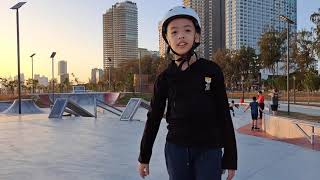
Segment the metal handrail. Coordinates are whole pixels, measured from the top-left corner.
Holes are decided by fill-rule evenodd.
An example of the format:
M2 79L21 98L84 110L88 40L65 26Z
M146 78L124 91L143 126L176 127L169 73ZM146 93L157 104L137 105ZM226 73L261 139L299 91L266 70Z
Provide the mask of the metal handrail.
M109 107L118 111L122 113L123 111L122 110L108 104L98 99L96 99L96 102L98 102Z
M121 115L123 111L122 110L112 106L96 98L94 98L94 108L95 118L97 118L97 107L99 107L114 114L118 116L122 116ZM112 109L112 110L109 109L105 107L106 106ZM114 112L117 111L119 112ZM103 105L100 105L101 104ZM114 110L116 111L113 111Z

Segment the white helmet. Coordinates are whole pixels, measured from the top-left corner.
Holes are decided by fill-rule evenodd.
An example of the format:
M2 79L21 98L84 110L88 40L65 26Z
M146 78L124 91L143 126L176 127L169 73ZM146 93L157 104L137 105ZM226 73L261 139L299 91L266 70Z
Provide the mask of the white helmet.
M167 44L168 42L166 38L167 29L168 23L175 19L178 18L182 17L191 19L195 26L196 31L200 34L201 32L200 19L198 15L192 8L181 6L176 6L168 11L165 16L162 22L162 35Z

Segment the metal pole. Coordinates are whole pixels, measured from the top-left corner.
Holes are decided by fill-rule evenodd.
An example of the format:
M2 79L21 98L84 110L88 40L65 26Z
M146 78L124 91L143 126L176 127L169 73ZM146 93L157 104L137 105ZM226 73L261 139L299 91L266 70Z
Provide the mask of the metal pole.
M315 130L314 126L312 126L311 135L311 143L313 146L315 137L315 133L314 128Z
M294 93L293 97L294 99L293 100L295 105L296 101L295 92L295 82L296 78L297 77L293 76L293 91L294 89L293 93Z
M242 98L244 102L244 75L242 75L241 78L242 82L241 80L242 84Z
M19 12L17 8L16 11L17 9L16 14L17 30L17 49L18 65L18 91L19 107L19 114L21 114L21 85L20 70L20 49L19 34Z
M109 64L109 90L111 90L111 68Z
M140 94L142 91L142 86L141 73L141 51L139 51L139 84Z
M34 82L33 69L33 57L31 57L32 59L32 93L34 93Z
M109 78L108 76L109 82L109 91L111 91L111 58L110 57L108 58L109 62L109 69L108 67L109 73Z
M289 23L287 20L287 103L288 107L287 111L289 116L290 112L290 106L289 91L289 70L290 72L289 67Z
M54 95L54 58L52 58L52 95L53 103L52 101L53 105L55 100Z
M94 102L94 108L95 118L97 118L97 104L96 97L93 98Z

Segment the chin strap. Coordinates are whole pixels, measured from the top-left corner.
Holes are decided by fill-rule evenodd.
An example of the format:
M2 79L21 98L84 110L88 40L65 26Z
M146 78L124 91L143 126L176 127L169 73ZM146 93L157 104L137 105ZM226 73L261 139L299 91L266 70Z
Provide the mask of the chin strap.
M167 58L170 52L170 50L175 54L179 56L180 56L180 58L176 60L172 60L175 61L181 62L180 63L178 67L178 69L182 70L181 69L183 64L186 62L188 63L188 68L190 64L190 60L191 58L194 54L196 55L196 59L198 59L198 57L196 53L193 51L201 44L199 43L194 42L192 47L189 51L184 54L181 55L177 53L169 46L168 45L167 52Z

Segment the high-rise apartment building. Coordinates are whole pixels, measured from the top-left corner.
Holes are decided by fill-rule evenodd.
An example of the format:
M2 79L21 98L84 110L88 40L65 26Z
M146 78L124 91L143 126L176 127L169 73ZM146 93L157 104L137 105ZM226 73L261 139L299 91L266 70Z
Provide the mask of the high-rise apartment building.
M201 43L197 51L201 56L207 59L212 59L213 54L217 49L221 48L225 48L225 0L183 0L184 6L193 8L198 14L200 18L202 30L201 33Z
M242 46L249 46L259 51L258 42L262 34L267 31L273 28L275 30L279 32L285 30L287 26L286 22L281 20L279 16L284 15L288 17L295 22L297 21L297 0L226 0L226 49L238 49ZM290 31L296 32L297 28L296 23L291 26Z
M67 61L61 60L63 61L59 61L58 64L58 75L68 74L67 73Z
M38 80L38 85L42 86L46 86L45 87L49 85L48 81L49 83L48 77L42 75L40 78L40 74L35 74L34 77L35 80Z
M162 22L161 20L158 24L159 40L159 49L160 57L163 57L164 58L166 54L167 48L168 47L162 36Z
M137 7L136 3L130 1L126 1L115 4L103 14L103 66L105 70L109 67L113 67L117 68L122 63L129 60L138 58L138 14Z
M69 75L67 71L67 61L62 60L58 62L58 74L60 78L60 83L65 83L63 82L69 81Z
M104 73L105 72L101 69L95 68L91 70L91 77L90 82L95 84L100 82L103 81Z

